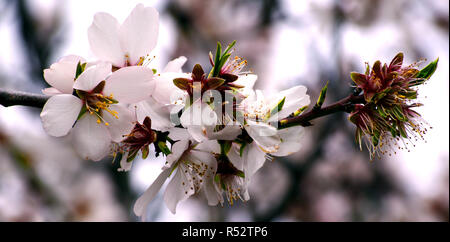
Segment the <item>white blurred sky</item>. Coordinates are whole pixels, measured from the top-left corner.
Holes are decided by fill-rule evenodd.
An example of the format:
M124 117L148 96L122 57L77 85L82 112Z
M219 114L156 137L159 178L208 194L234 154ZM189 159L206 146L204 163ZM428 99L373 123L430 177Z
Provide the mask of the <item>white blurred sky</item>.
M429 28L429 18L414 18L414 11L409 19L411 35L422 39L419 47L425 49L428 56L423 56L429 60L440 57L439 67L429 84L423 87L420 92L425 107L420 108L420 112L433 128L426 136L427 143L421 142L416 143L416 147L409 153L403 151L389 162L400 175L405 186L413 193L427 197L434 195L442 173L448 168L449 126L449 62L448 35L437 29ZM319 81L314 75L308 76L315 67L308 65L308 56L304 55L312 42L317 42L323 47L319 51L323 54L332 53L326 37L331 35L326 20L314 14L314 9L321 6L326 8L329 4L330 0L310 1L301 1L291 0L286 2L286 7L292 15L301 17L305 21L302 28L297 28L284 24L279 24L272 30L274 35L269 51L270 67L268 74L272 82L266 83L265 88L278 90L277 83L302 77L313 82ZM122 22L137 3L142 2L148 6L160 7L162 1L117 1L107 0L85 1L36 0L30 2L39 16L48 17L55 6L62 8L67 26L64 30L66 34L66 41L53 60L68 54L75 54L90 58L94 58L88 47L87 30L95 13L101 11L110 13ZM355 59L360 65L356 71L363 71L365 61L372 63L378 59L387 62L400 50L405 53L407 63L414 62L408 56L408 49L402 49L407 39L401 39L394 33L399 26L392 22L378 21L370 27L362 29L353 24L343 25L343 49L346 57ZM19 69L27 63L20 54L21 50L13 30L15 24L13 14L4 14L0 22L0 63L13 69ZM174 47L176 33L171 20L164 16L160 21L160 30L158 44L154 54L160 59L156 64L161 68L168 60L169 50ZM132 182L140 193L159 175L162 161L137 161L132 172ZM164 220L195 220L197 215L183 206L196 206L192 202L180 206L176 216L171 215L165 207L159 219ZM25 118L24 113L16 112L6 117L12 122ZM434 1L440 6L448 13L448 1ZM33 126L38 129L42 129L39 120L34 119ZM386 10L386 15L393 14Z

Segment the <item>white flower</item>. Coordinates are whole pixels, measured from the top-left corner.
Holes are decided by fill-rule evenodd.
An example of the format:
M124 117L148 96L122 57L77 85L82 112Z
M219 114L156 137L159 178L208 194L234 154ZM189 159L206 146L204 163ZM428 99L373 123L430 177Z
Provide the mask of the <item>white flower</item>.
M232 206L235 200L240 199L245 202L250 199L248 191L248 186L250 183L251 178L263 165L266 159L267 154L263 152L255 142L248 144L241 150L241 145L234 143L226 156L227 157L222 156L218 158L218 166L215 178L208 181L205 185L204 189L209 205L214 206L219 203L224 204L223 194Z
M307 89L303 86L295 86L295 87L279 92L266 98L260 90L252 93L242 102L241 107L244 113L245 122L244 127L248 134L266 153L270 153L274 155L283 155L297 151L300 147L298 144L299 137L302 127L296 127L279 130L271 124L273 124L295 112L300 108L309 105L310 99L306 93Z
M130 104L144 99L151 95L154 87L152 80L153 73L150 69L138 66L123 68L111 73L112 64L101 62L84 70L69 89L67 81L75 79L74 71L64 65L52 65L52 69L45 75L47 81L60 90L63 85L65 89L63 93L52 96L44 106L41 115L44 130L51 136L59 137L67 135L73 126L72 136L74 147L83 158L95 160L100 160L106 155L110 148L111 141L118 142L133 128L134 115L121 104ZM76 89L77 96L71 94Z
M241 134L241 129L240 125L233 122L226 116L219 117L215 110L208 104L204 102L200 99L198 99L190 106L184 110L180 118L181 125L187 129L189 133L195 141L200 142L206 140L218 139L223 140L234 140L237 136ZM217 127L221 127L220 129Z
M257 75L248 74L241 75L233 83L243 87L235 90L238 92L225 92L225 100L221 101L227 103L224 105L231 105L223 110L222 105L209 104L205 103L206 97L214 97L213 92L219 93L214 90L209 90L204 93L202 98L193 101L195 102L184 110L180 118L180 122L183 127L187 128L193 139L199 142L206 140L210 140L214 139L221 140L233 140L242 133L242 128L239 122L236 121L233 110L236 110L231 102L227 102L228 98L227 95L233 95L238 100L242 100L242 98L248 96L257 78Z
M195 144L188 140L182 140L175 143L172 148L172 154L168 155L166 163L161 173L153 183L136 202L134 207L134 211L137 216L142 216L146 214L147 205L151 202L167 179L170 175L172 177L164 193L164 200L166 205L172 213L176 214L176 208L178 203L185 200L202 189L205 182L213 178L217 168L217 163L214 154L219 152L220 148L217 141L206 141L201 143Z
M156 9L151 7L145 7L139 3L121 25L116 18L107 13L98 13L94 16L94 20L88 31L88 36L90 45L93 52L100 60L111 62L116 67L121 67L133 65L141 65L145 57L153 50L157 43L159 23L159 15Z
M142 122L148 115L152 120L152 126L154 130L165 131L175 126L175 125L170 118L171 113L179 111L185 103L181 102L177 103L175 97L180 97L180 100L184 101L185 93L173 84L173 78L183 77L189 74L182 73L182 67L187 60L183 55L169 62L163 70L162 73L157 73L154 77L155 85L156 89L151 98L140 102L134 105L136 109L137 121ZM171 101L171 96L175 100Z
M79 62L86 62L83 57L73 55L69 55L62 58L56 63L52 64L49 69L44 69L44 78L47 83L52 87L44 89L43 93L47 95L64 94L72 94L73 88L76 72L77 66Z
M255 83L257 79L257 75L253 74L241 74L243 75L239 75L238 78L233 84L235 84L244 87L239 89L239 94L240 94L245 97L247 97L253 93L253 88Z

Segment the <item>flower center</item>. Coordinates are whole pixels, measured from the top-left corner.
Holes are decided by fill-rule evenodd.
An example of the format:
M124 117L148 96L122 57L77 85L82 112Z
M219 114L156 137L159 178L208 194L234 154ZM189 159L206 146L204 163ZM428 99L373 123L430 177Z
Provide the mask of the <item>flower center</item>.
M114 98L112 93L108 97L102 93L105 85L105 81L102 81L90 92L80 90L76 90L76 94L84 101L84 106L80 113L80 116L86 112L89 112L90 115L95 115L97 118L97 123L99 124L104 123L107 127L110 124L104 120L103 115L103 111L107 112L115 118L119 120L118 112L111 109L111 105L119 103Z
M251 103L245 107L245 114L244 114L247 119L258 121L264 120L266 116L270 113L270 109L268 105L262 100L258 100L252 103Z
M102 112L105 111L107 112L114 117L114 118L119 119L118 114L118 112L110 109L111 104L117 103L116 102L113 98L113 94L112 94L108 96L104 96L103 94L97 93L87 94L86 97L85 102L86 108L90 115L96 115L98 119L97 118L97 123L102 123L102 122L107 126L110 124L104 120L102 116Z
M223 66L221 70L221 74L227 73L237 75L241 73L242 69L246 66L248 62L242 58L237 56L235 56L231 61L227 61L227 63Z

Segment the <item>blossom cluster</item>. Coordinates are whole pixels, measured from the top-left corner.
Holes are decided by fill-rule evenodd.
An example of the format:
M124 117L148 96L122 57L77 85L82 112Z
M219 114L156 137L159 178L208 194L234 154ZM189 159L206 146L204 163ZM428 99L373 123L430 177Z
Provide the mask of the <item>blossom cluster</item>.
M310 99L304 86L297 86L273 95L266 95L260 90L252 90L257 76L245 70L247 62L239 57L232 57L234 41L223 50L219 42L215 55L209 54L211 67L209 72L205 72L203 66L196 64L188 74L181 71L187 59L182 56L169 62L162 71L151 67L151 61L156 57L150 56L157 43L158 31L158 12L153 8L138 4L125 21L121 24L112 16L106 13L97 13L88 31L88 38L92 51L98 59L90 62L79 56L68 56L64 57L44 71L44 79L52 86L42 91L51 96L43 108L41 117L44 129L48 134L57 137L69 135L76 151L84 158L97 161L111 154L121 156L121 172L130 170L133 160L139 156L146 159L153 145L156 154L165 156L166 160L161 173L154 182L136 202L134 210L137 215L144 215L147 205L155 196L167 179L171 179L164 194L164 202L174 214L178 203L197 193L203 193L211 205L223 204L225 199L231 204L238 199L249 200L248 185L252 177L270 156L286 156L301 149L300 141L303 128L299 126L277 130L278 121L309 105Z
M158 12L153 8L138 4L122 24L108 13L97 13L88 31L89 45L97 59L91 61L75 55L65 56L44 71L44 78L51 87L42 91L50 96L41 113L43 128L49 135L57 137L68 136L79 155L86 159L98 161L109 155L120 158L120 171L129 171L136 157L146 158L153 149L156 156L163 155L166 160L158 177L135 203L134 212L139 216L144 216L148 205L169 179L164 195L165 204L172 213L176 212L177 204L195 194L203 194L210 206L227 202L232 204L239 199L245 201L249 200L248 187L253 175L264 165L265 161L275 156L286 156L298 151L301 147L303 129L302 122L286 127L278 127L288 119L295 119L301 116L311 103L306 87L300 85L272 94L253 89L258 75L246 70L248 61L233 55L235 42L223 48L219 42L215 53L209 53L210 65L208 69L198 64L189 72L183 72L182 68L187 61L187 57L181 56L171 61L161 70L152 67L152 61L158 57L150 56L157 43L159 26ZM363 74L352 73L351 77L363 94L365 102L354 105L349 119L357 126L357 142L367 135L371 139L372 151L386 143L388 133L390 138L406 137L414 131L420 136L424 133L418 121L419 114L411 109L420 104L409 102L417 97L417 91L413 87L421 84L430 77L436 66L428 67L420 71L412 66L402 68L403 54L398 54L389 66L378 61ZM327 87L325 87L310 114L319 112L324 101Z
M356 133L356 141L361 145L362 139L366 138L366 143L370 152L371 156L383 154L389 154L396 153L395 149L406 149L409 151L408 145L414 146L413 142L424 138L428 125L414 108L422 106L418 101L418 86L423 85L433 74L437 67L438 60L433 61L427 66L421 70L417 69L418 63L407 66L403 66L404 53L399 53L393 59L389 65L376 61L371 69L367 63L365 74L353 72L351 78L359 89L363 91L365 104L357 104L348 119L355 124L357 128ZM403 139L409 139L405 143Z

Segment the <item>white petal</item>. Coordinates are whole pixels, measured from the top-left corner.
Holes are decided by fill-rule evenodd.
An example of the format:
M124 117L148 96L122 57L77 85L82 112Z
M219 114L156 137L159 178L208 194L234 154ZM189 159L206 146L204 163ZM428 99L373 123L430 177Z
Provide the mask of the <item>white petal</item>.
M229 140L233 140L237 138L242 132L242 130L241 126L228 124L221 130L217 132L212 132L212 134L208 133L207 135L208 139L212 139Z
M218 202L223 203L222 191L214 184L214 177L216 173L217 169L217 161L213 154L209 152L200 151L196 150L192 150L188 155L188 159L195 163L201 167L206 167L205 172L202 177L203 181L198 189L201 191L203 191L208 201L208 205L214 206L218 204ZM207 141L211 144L213 144L212 141ZM197 145L195 149L200 148ZM219 152L221 147L218 147ZM217 141L213 141L217 144ZM210 147L208 150L212 150Z
M246 162L244 170L247 182L264 164L266 159L266 155L260 148L257 144L253 143L244 149L247 149L245 156Z
M216 141L218 140L206 140L200 143L195 146L194 150L207 152L220 153L220 144Z
M259 122L257 123L250 120L247 120L248 125L245 125L245 128L248 133L259 146L265 150L265 152L275 152L278 148L278 146L281 142L280 138L277 134L277 129L265 123Z
M269 104L270 107L275 107L278 103L280 101L285 97L285 101L282 110L268 120L269 122L279 120L286 117L297 110L302 107L310 104L310 97L306 94L307 88L303 86L296 86L289 89L277 93L269 98L270 101Z
M75 89L86 91L91 91L102 81L106 79L106 78L111 72L112 67L110 63L105 62L101 62L96 65L88 68L76 79L74 86Z
M138 122L142 123L147 116L151 118L152 124L152 129L162 131L166 131L174 126L170 119L170 111L168 107L160 104L156 102L152 97L148 99L135 104L136 109L136 113Z
M73 90L74 80L75 78L78 61L84 61L83 57L75 56L68 56L63 58L58 62L51 65L49 69L44 69L44 78L48 84L57 89L61 92L67 94L72 94Z
M61 62L71 62L77 64L79 63L77 62L85 63L86 61L83 57L75 55L68 55L63 57L58 61Z
M190 125L192 126L188 126L187 129L190 135L192 140L199 142L201 142L206 140L209 138L205 135L209 132L207 130L208 128L211 133L213 131L212 127L206 127L198 125Z
M127 160L128 152L126 152L122 154L122 158L120 162L120 168L118 168L118 171L121 172L126 172L130 170L132 166L133 161L128 162Z
M179 73L172 72L168 73L162 73L155 76L155 90L152 95L155 100L162 104L174 104L178 100L182 99L185 96L186 92L180 89L173 84L173 80L176 78L190 78L190 75L185 73Z
M40 115L43 125L44 130L50 135L53 136L58 137L66 135L71 129L77 118L83 105L81 100L73 95L66 94L62 94L53 96L46 102Z
M46 95L51 96L59 94L64 94L57 89L55 88L46 88L42 90L42 93Z
M89 115L87 112L81 119L77 121L72 132L72 136L74 147L78 154L82 157L87 160L91 160L96 161L100 160L107 155L110 150L111 138L107 128L103 123L100 124L96 123L97 119L95 115Z
M125 62L125 53L122 49L121 43L119 37L119 30L120 26L118 22L114 17L107 13L98 13L94 15L94 20L88 31L88 37L90 46L93 53L101 60L111 62L115 66L120 67L124 66Z
M166 164L163 169L171 167L174 163L178 161L183 154L187 149L189 146L189 141L187 140L182 140L177 142L172 146L171 151L172 153L167 156L166 160Z
M244 75L240 75L238 79L234 82L233 83L240 85L245 87L245 89L253 89L253 87L257 79L257 75L253 74L246 74Z
M232 147L227 155L227 156L232 164L238 169L242 171L244 170L244 159L246 159L246 153L243 153L243 155L241 158L240 153L240 146L235 144L234 143ZM248 147L250 145L249 143Z
M182 140L189 140L191 137L187 129L182 128L178 128L174 127L176 128L171 128L169 131L169 138L170 138L175 141Z
M189 173L185 173L184 169L184 165L180 164L177 169L175 176L172 178L167 187L164 194L164 200L166 205L170 211L174 214L176 213L176 207L178 203L185 200L189 197L195 193L195 189L193 187L192 180L189 181L188 177Z
M120 105L111 105L110 110L118 112L117 113L118 118L116 118L107 112L103 111L102 116L109 124L107 127L111 136L112 140L115 142L119 142L123 140L125 135L129 134L134 127L135 117L132 112L128 109Z
M207 139L207 134L212 132L218 120L217 115L211 107L199 100L194 102L191 106L184 111L181 116L180 119L181 124L188 129L189 132L195 140L200 141Z
M202 192L203 191L208 202L208 205L212 206L216 206L220 201L221 205L224 201L222 194L222 193L214 183L214 179L212 177L208 179L207 178L203 186Z
M130 65L136 65L141 57L145 56L151 52L156 45L158 37L159 19L159 15L155 8L151 7L145 7L141 4L138 4L132 11L120 28L120 36L122 45L124 50L129 56Z
M144 193L144 194L139 197L136 202L133 209L135 214L138 216L142 216L145 215L147 206L153 199L161 188L164 183L170 174L171 170L172 169L167 169L163 171L160 174L152 184Z
M279 145L279 150L278 148L277 152L271 153L271 155L278 156L286 156L296 152L300 150L302 146L304 128L300 126L296 126L298 127L292 127L284 129L282 129L278 131L279 135L283 142Z
M116 71L108 77L104 88L103 93L107 95L113 94L114 98L121 103L136 103L146 99L151 95L154 89L155 84L152 79L153 79L153 73L151 69L145 67L139 66L131 66L129 67L122 68Z
M182 56L179 57L169 62L164 68L162 72L164 73L169 72L181 73L182 71L182 66L186 63L187 59L186 57Z

